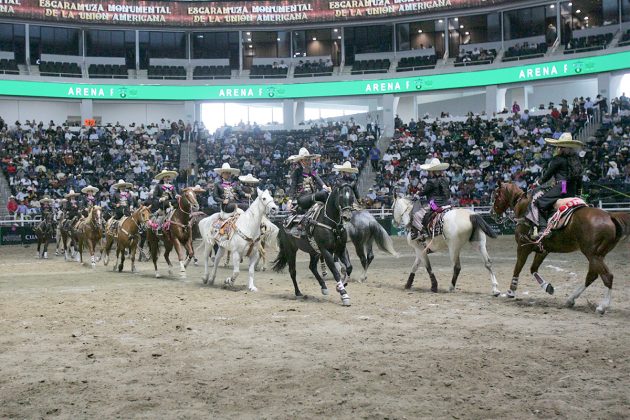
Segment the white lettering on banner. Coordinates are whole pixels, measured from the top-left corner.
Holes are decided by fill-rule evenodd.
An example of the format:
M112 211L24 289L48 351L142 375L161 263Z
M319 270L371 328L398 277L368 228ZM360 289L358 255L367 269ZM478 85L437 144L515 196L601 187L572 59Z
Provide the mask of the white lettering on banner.
M14 14L15 12L14 8L10 5L6 5L0 4L0 13Z
M288 5L256 6L252 6L252 13L266 14L269 13L292 13L308 11L312 11L312 4L294 4L292 5Z
M547 65L539 66L532 68L525 69L521 69L519 73L519 79L534 79L543 77L556 76L560 74L567 74L569 70L568 64L558 65L553 64L551 65Z
M105 97L105 92L103 88L93 87L70 87L67 92L67 96L80 97ZM110 89L109 96L113 96L114 89Z
M254 94L253 89L249 88L234 88L230 89L220 89L219 94L220 97L254 97Z
M0 5L4 4L5 5L17 5L17 6L21 5L21 0L0 0Z
M117 13L136 14L171 14L170 7L166 6L137 6L131 5L109 4L108 7L108 11Z
M234 15L245 14L249 13L247 6L226 6L224 7L188 7L187 11L189 15L196 15L200 14L213 15Z
M378 92L383 93L401 91L401 86L399 82L382 82L380 83L370 83L366 84L365 91L366 93L371 92Z
M444 0L426 1L414 2L411 0L394 0L395 4L404 3L399 6L399 12L420 11L442 8L444 8L452 6L451 0Z
M39 6L42 8L56 9L77 11L90 12L105 12L103 5L96 3L76 3L67 1L53 0L39 0Z

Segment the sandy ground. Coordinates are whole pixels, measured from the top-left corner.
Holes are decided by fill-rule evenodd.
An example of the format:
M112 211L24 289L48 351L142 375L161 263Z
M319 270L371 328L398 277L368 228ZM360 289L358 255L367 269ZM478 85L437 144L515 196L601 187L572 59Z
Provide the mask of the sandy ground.
M543 272L556 288L555 296L545 295L529 275L522 275L518 300L490 297L490 282L479 258L469 249L464 252L462 273L456 292L446 292L451 270L445 253L431 256L440 284L440 294L430 294L428 276L421 270L411 291L402 290L412 262L411 250L397 237L396 248L404 255L398 260L378 253L366 284L349 283L352 306L343 308L330 280L331 296L322 297L302 258L297 271L306 300L295 300L288 273L257 273L258 293L247 292L243 274L234 289L201 286L202 267L189 267L187 280L172 278L154 279L150 264L140 263L140 274L114 273L99 264L95 270L56 258L38 261L33 247L0 247L0 418L331 418L607 418L630 418L630 322L629 245L622 243L608 259L616 278L612 309L604 316L595 315L593 304L600 301L605 290L599 279L570 310L563 306L569 292L584 280L586 263L581 254L553 255L545 262ZM502 291L509 286L515 249L512 238L501 238L489 244ZM228 275L227 269L220 268L218 284Z

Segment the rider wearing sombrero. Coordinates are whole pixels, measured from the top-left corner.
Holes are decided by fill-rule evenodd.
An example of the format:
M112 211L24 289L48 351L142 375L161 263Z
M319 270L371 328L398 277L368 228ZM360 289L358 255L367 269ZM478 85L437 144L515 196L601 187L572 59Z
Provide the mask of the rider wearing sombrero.
M342 185L346 184L351 185L355 195L355 201L359 201L360 199L358 191L357 182L357 175L359 171L358 168L354 168L348 160L341 165L333 165L333 172L339 173L335 181L337 185Z
M40 204L40 209L42 217L42 219L46 219L47 216L53 212L52 206L53 200L47 196L45 196L39 200Z
M242 185L241 189L243 193L242 197L238 204L238 207L245 211L249 208L250 204L257 198L257 186L260 181L251 174L247 174L246 176L239 176L238 178Z
M83 217L87 217L91 208L98 203L98 199L96 195L99 191L99 189L90 185L85 187L80 191L85 195L81 197L80 201L82 209L81 210L81 214Z
M128 189L134 186L132 184L120 179L113 187L117 190L112 197L112 202L114 209L114 221L111 228L116 232L120 219L124 216L130 216L132 207L134 203L134 197Z
M245 196L244 192L235 177L240 174L240 170L236 168L232 168L226 161L221 168L215 168L214 171L222 177L215 185L214 194L214 200L220 205L220 218L224 220L232 216L237 208L237 202Z
M298 154L288 158L287 161L298 164L292 173L289 194L293 201L292 208L294 203L297 204L296 213L305 213L316 201L324 203L328 196L330 189L319 176L316 171L311 168L312 161L319 158L320 154L312 154L305 148L301 148Z
M78 221L80 210L79 203L77 198L80 194L71 189L64 197L66 200L64 206L65 220L69 221L71 227Z
M414 204L410 229L411 231L411 239L419 239L424 240L431 234L428 230L428 224L432 216L436 212L441 212L448 203L450 199L450 183L448 177L444 175L444 171L448 169L450 165L447 163L441 163L438 158L433 158L419 167L428 172L428 179L421 192L417 196L424 196L428 201L428 205L424 214L420 211L422 204L418 201Z
M533 228L540 228L540 215L547 219L553 209L554 204L558 199L579 196L582 194L582 184L583 168L579 158L578 151L583 145L581 142L573 139L571 133L563 133L558 139L546 138L545 142L551 146L556 147L556 151L546 170L539 180L535 181L534 187L538 187L546 183L553 177L555 183L549 188L534 193L525 218L531 222Z
M176 186L172 182L178 175L176 171L168 170L164 169L153 178L158 181L152 192L152 208L154 212L153 220L156 221L158 227L161 227L168 214L177 206L177 196L178 192Z

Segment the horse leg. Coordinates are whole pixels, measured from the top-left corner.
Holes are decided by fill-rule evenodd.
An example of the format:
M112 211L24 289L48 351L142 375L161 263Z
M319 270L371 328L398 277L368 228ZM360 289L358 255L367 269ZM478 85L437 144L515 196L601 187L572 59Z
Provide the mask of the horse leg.
M536 253L534 260L530 269L531 273L535 279L544 291L551 295L555 294L553 286L544 279L538 272L540 266L548 254L549 253L543 252L545 253Z
M486 268L490 274L491 281L492 287L492 295L497 298L500 294L500 291L498 287L498 283L492 267L492 262L488 253L486 245L486 238L484 234L478 245L479 246L479 250L481 254Z
M46 236L44 239L43 256L44 259L48 259L48 252L49 238Z
M212 248L204 239L204 273L202 277L203 284L207 284L209 277L209 253Z
M342 306L350 306L350 298L345 288L345 286L341 278L340 274L335 265L334 256L328 250L324 249L320 249L328 267L333 275L337 283L336 289L340 295L342 302Z
M302 297L303 295L299 289L296 278L296 259L297 249L291 249L288 245L286 251L289 254L286 256L288 261L289 271L294 286L295 296L298 297Z
M96 258L95 254L96 250L96 245L95 241L91 240L89 240L88 243L91 259L91 268L94 269L95 269L96 265Z
M592 258L595 263L595 267L607 289L605 296L601 303L597 306L596 311L598 314L603 315L606 311L610 305L612 292L613 279L613 275L605 263L603 256L597 256Z
M196 266L197 264L197 259L196 259L194 254L194 250L192 246L192 236L188 238L183 246L186 252L185 267L187 267L190 262L194 259L195 263Z
M131 263L131 272L133 273L137 273L137 269L135 263L137 248L137 240L133 238L129 246L130 251Z
M320 256L321 275L324 278L328 276L325 260L322 254Z
M233 271L232 276L227 278L224 283L225 285L230 286L234 286L235 283L238 276L240 272L240 261L241 257L239 252L237 251L232 251L232 259Z
M167 261L169 276L172 275L172 264L170 260L169 255L173 247L172 243L168 241L164 241L164 245L165 249L164 254L163 253L166 263Z
M215 262L213 266L213 270L211 278L209 282L210 285L213 285L215 280L219 262L222 257L225 250L223 247L218 247L218 248L215 253Z
M515 298L516 294L515 293L518 287L519 276L527 260L529 255L532 251L532 248L529 246L524 246L517 241L517 260L514 268L513 275L511 282L510 289L506 293L507 298Z
M322 295L327 295L330 293L329 292L326 285L324 280L319 274L317 270L317 266L319 257L317 254L311 254L310 257L309 269L310 269L313 275L314 275L320 286Z
M161 277L157 267L157 263L159 248L159 239L153 236L149 238L150 233L147 233L147 238L151 260L153 262L155 275L156 279Z
M366 246L362 244L355 244L355 246L356 252L361 264L363 271L362 275L359 279L360 284L361 283L367 280L367 271L369 264L368 259L366 256Z
M258 290L255 286L254 281L255 267L258 260L260 256L258 251L256 250L257 251L253 251L249 258L248 281L248 289L253 292L257 292Z
M228 267L230 262L231 256L231 251L228 250L227 253L226 260L224 266L224 267Z
M37 253L37 258L42 258L42 255L40 251L41 241L38 236Z
M452 262L453 266L453 274L451 284L449 287L449 292L454 292L459 275L461 271L460 254L461 247L453 245L453 247L449 249L450 258Z
M109 255L113 241L111 236L107 235L105 240L105 244L103 248L102 249L101 253L103 256L103 261L105 266L107 266L109 262Z
M126 251L126 247L121 243L120 238L120 234L119 237L117 247L117 252L120 256L120 263L118 267L118 272L122 272L124 264Z
M591 258L589 262L589 267L584 284L579 286L567 300L566 303L567 307L572 307L575 305L575 301L584 291L587 287L591 285L598 276L598 272L594 263Z
M186 252L184 247L179 240L180 239L173 238L174 242L174 247L177 254L180 267L180 278L184 279L185 277L186 279L186 266L185 262L186 256Z

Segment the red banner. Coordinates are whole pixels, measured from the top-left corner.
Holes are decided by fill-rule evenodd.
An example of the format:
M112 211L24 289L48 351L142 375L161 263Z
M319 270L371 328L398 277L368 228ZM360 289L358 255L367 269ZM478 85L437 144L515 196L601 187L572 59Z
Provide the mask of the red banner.
M294 24L356 21L428 14L428 13L463 9L483 6L487 7L517 2L517 0L326 0L297 1L207 2L202 1L186 2L173 2L121 0L98 1L28 0L0 0L0 18L11 18L55 22L89 24L96 23L131 26L213 27L224 26L290 25Z

